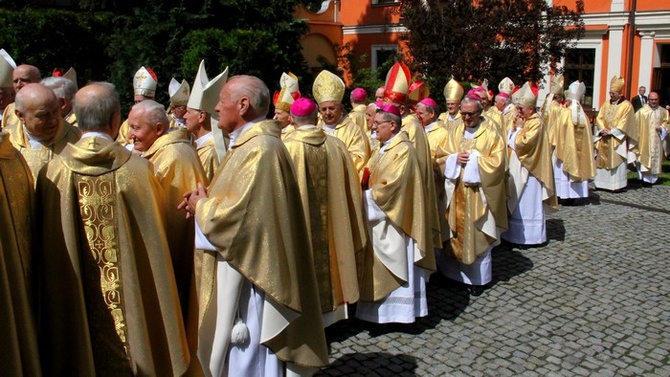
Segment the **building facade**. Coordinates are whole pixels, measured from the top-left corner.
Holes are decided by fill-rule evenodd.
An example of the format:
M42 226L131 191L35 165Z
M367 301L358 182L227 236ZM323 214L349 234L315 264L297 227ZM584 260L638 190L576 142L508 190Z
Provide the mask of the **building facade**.
M571 82L578 79L585 82L587 89L584 105L597 110L608 97L609 83L612 76L619 75L625 78L626 84L624 94L629 98L637 93L639 85L660 93L663 105L670 103L670 0L586 0L584 13L585 33L582 39L577 41L575 48L566 51L565 58L559 64L564 70L566 87ZM321 14L304 9L298 12L298 17L309 19L310 33L304 38L303 49L311 67L314 54L321 49L330 48L332 59L336 61L337 52L333 45L342 46L348 44L356 56L367 55L369 66L373 68L385 61L388 56L404 49L399 40L399 36L407 31L400 22L397 0L360 0L334 1L323 1ZM551 5L575 8L576 0L546 0ZM317 48L313 44L317 41L331 45ZM328 33L332 33L332 37L323 30L326 26L330 27ZM540 98L544 98L545 89L540 94Z

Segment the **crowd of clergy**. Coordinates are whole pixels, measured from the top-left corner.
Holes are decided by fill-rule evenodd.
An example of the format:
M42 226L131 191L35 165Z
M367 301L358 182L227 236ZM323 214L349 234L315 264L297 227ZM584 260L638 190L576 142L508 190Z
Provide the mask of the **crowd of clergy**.
M75 71L56 70L44 80L36 66L16 63L6 51L0 50L0 106L3 110L0 146L0 310L3 316L0 370L12 376L129 376L309 376L329 363L325 328L353 317L372 323L412 323L428 314L426 284L434 273L476 297L492 282L492 248L502 243L541 246L547 242L545 214L563 205L585 203L591 181L597 190L625 191L629 166L634 166L643 182L656 183L666 156L668 114L653 91L637 113L622 95L623 78L611 79L609 97L592 123L581 106L586 85L576 80L565 89L561 75L552 78L549 94L538 111L538 88L529 81L516 86L509 78L502 79L495 94L485 81L467 90L453 78L444 87L444 107L430 97L430 89L401 62L394 64L372 102L363 88L355 88L344 104L346 86L340 77L324 69L312 82L313 99L301 96L299 79L292 73L283 73L273 97L266 83L251 75L228 76L227 69L210 79L202 61L192 84L170 80L168 109L154 100L158 78L150 68L140 67L133 79L135 105L122 123L119 98L113 84L92 81L79 90ZM274 118L267 119L273 104Z

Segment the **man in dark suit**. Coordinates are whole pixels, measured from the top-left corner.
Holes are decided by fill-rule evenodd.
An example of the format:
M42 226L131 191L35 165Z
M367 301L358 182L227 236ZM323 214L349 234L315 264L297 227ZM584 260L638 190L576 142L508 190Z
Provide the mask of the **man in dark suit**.
M631 103L633 107L635 112L636 112L641 108L647 103L647 96L645 96L646 91L646 87L640 85L639 90L639 94L631 99Z

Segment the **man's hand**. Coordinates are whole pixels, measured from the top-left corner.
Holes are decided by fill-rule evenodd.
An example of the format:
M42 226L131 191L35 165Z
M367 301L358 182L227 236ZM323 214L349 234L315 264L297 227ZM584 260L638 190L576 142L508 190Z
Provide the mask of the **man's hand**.
M469 160L469 157L470 153L466 151L462 151L464 152L459 152L457 156L457 163L461 164L462 165L466 164Z
M604 128L600 131L603 136L607 136L611 135L611 132L609 128Z
M202 183L198 183L198 189L184 194L184 201L181 202L177 208L179 210L186 210L186 218L189 218L195 215L195 210L197 201L204 198L207 198L207 192Z

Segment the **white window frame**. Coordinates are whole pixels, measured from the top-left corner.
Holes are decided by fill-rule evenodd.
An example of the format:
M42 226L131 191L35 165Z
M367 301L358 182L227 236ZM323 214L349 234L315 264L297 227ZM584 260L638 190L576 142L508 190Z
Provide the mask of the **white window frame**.
M391 51L391 50L395 53L399 52L398 51L398 45L396 44L380 44L376 45L372 45L371 48L371 68L374 69L378 68L379 64L380 64L377 60L377 52L382 51Z

